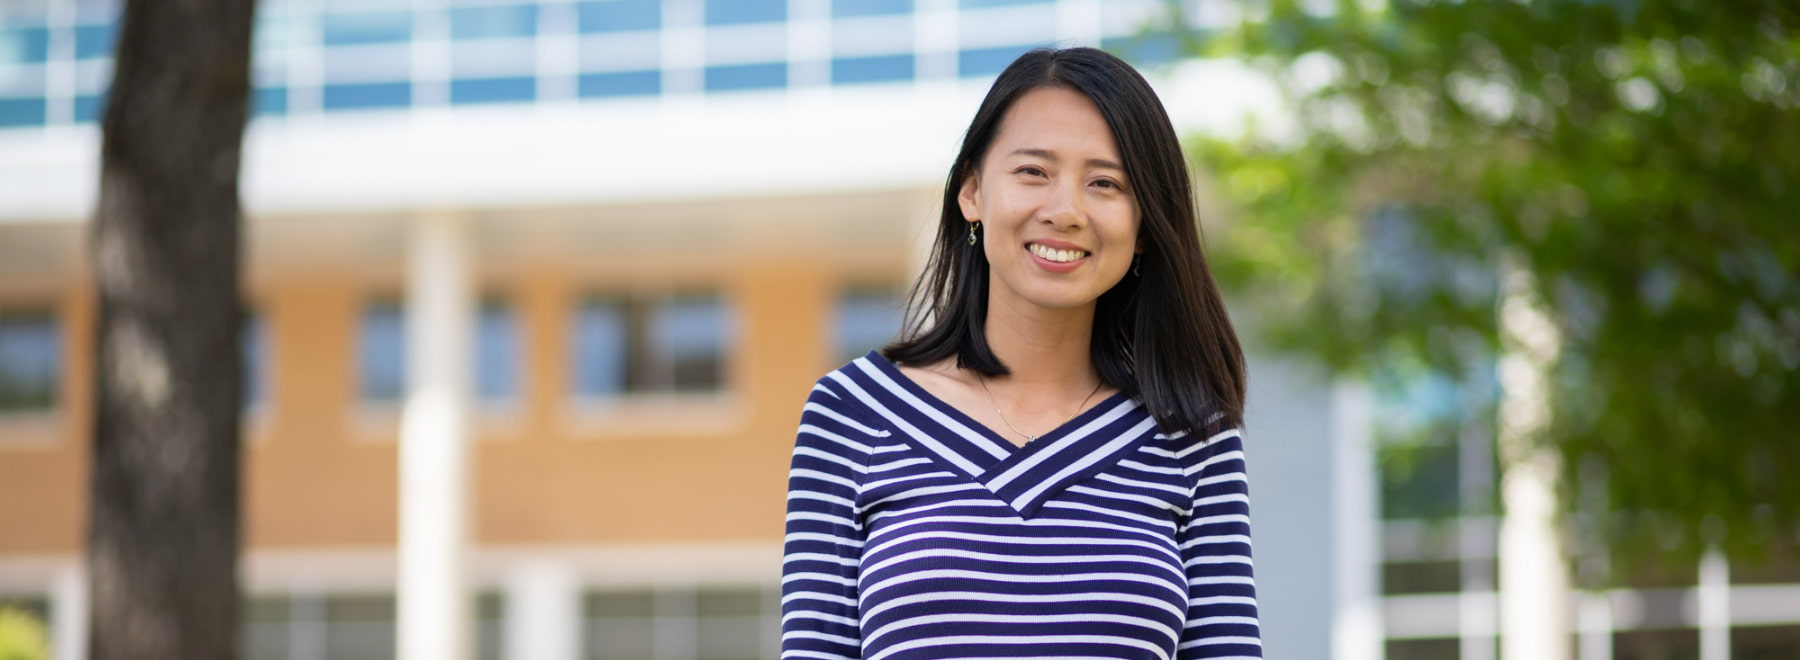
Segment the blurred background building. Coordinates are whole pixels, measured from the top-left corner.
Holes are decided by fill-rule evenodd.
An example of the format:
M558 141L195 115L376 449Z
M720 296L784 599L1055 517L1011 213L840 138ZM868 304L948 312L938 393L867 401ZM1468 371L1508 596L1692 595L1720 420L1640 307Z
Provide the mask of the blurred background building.
M254 660L388 659L394 652L400 402L406 390L406 302L437 286L470 295L471 379L470 565L480 659L774 658L785 471L799 409L813 379L890 338L900 323L899 299L921 260L948 163L986 85L1020 52L1043 45L1099 45L1144 66L1183 132L1233 130L1247 115L1278 122L1272 91L1231 63L1183 59L1176 32L1231 18L1203 4L1193 25L1169 25L1157 0L264 0L256 29L253 106L243 165L246 236L245 657ZM1378 461L1384 421L1456 399L1427 385L1381 395L1362 385L1322 383L1308 367L1253 354L1249 433L1265 643L1270 658L1495 658L1495 470L1490 439L1471 435ZM97 196L99 131L120 7L106 0L16 0L0 4L0 600L46 620L58 659L81 658L85 595L80 552L85 533L94 310L83 229ZM1584 621L1584 657L1696 657L1703 594L1726 594L1738 657L1797 657L1800 640L1800 569L1778 568L1701 586L1697 570L1604 595L1605 617ZM409 265L429 232L447 232L473 266L467 275L412 276Z

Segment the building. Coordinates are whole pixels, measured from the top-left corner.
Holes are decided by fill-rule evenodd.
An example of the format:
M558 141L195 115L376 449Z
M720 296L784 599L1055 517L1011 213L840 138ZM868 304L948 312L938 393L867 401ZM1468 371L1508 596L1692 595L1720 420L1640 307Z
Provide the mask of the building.
M988 81L1022 50L1050 44L1112 47L1146 65L1182 130L1221 130L1273 103L1267 89L1229 64L1178 60L1157 0L264 0L257 23L254 106L243 172L247 230L246 429L246 658L308 660L393 657L400 501L400 401L406 385L407 309L423 287L449 287L476 302L463 327L473 338L469 565L481 659L772 658L776 640L782 494L794 420L814 378L890 336L958 139ZM98 132L119 5L111 0L24 0L0 5L0 377L0 591L0 597L46 617L60 658L80 657L85 594L81 574L94 316L82 236L97 190ZM1250 448L1266 646L1271 658L1478 657L1492 649L1492 523L1474 518L1453 550L1413 519L1381 523L1383 482L1369 447L1379 406L1361 386L1321 383L1301 366L1253 355ZM468 274L414 278L408 267L436 236L464 246ZM1733 590L1731 616L1793 629L1800 618L1758 615L1800 591ZM1697 615L1671 620L1691 631Z

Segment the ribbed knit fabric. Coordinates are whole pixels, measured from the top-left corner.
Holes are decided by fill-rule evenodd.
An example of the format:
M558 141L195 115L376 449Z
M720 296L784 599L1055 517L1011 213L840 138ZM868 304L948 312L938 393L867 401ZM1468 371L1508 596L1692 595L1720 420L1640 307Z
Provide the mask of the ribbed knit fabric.
M967 658L1261 658L1240 430L1217 427L1192 436L1165 437L1139 402L1118 394L1020 448L923 390L877 353L870 353L818 381L803 412L790 474L783 586L782 658L901 660Z

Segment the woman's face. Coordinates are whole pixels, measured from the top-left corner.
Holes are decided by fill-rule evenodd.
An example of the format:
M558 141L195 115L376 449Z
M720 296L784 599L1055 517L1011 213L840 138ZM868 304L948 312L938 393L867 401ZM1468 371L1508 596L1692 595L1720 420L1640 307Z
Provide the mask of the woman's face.
M1126 275L1135 253L1140 215L1132 183L1126 179L1115 139L1098 109L1085 95L1061 87L1045 87L1026 92L1008 109L976 175L964 181L958 197L964 219L983 222L983 250L990 265L989 304L1054 309L1088 307Z

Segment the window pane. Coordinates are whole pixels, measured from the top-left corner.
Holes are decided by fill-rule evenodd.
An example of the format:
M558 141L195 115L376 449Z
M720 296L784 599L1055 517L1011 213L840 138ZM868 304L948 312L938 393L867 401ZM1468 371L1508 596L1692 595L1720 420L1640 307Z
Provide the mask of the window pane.
M33 412L50 410L56 402L61 346L54 319L48 312L0 315L0 412Z
M1385 519L1408 518L1442 518L1456 515L1460 509L1458 447L1450 444L1427 444L1429 445L1381 447L1378 451L1382 481L1382 514Z
M588 594L584 600L583 654L584 660L640 660L654 657L654 598L649 591L632 591L628 592L597 592Z
M467 104L509 102L530 102L536 98L536 79L531 77L509 77L505 78L459 79L450 82L451 103L456 104Z
M327 12L322 18L322 35L324 45L331 46L405 42L411 38L412 14L406 11Z
M29 97L27 98L0 98L0 128L37 125L41 125L46 122L47 108L45 99L40 97Z
M488 301L481 306L477 323L476 353L476 388L479 399L483 401L501 401L515 399L518 394L518 369L520 354L516 319L511 306L501 301Z
M345 110L404 107L410 104L412 84L408 82L392 82L390 83L350 84L327 85L323 89L323 109L328 110Z
M787 7L787 0L705 0L705 21L707 25L726 25L765 22L778 22L786 19Z
M672 298L659 308L651 318L649 332L655 347L653 359L658 371L668 374L668 384L674 391L692 391L715 390L721 386L725 347L730 330L728 315L719 299L713 296L688 295Z
M538 8L534 5L503 5L499 6L475 6L455 7L450 9L451 39L467 39L534 36L537 32Z
M902 323L903 310L899 296L881 291L852 291L840 297L833 319L834 357L837 364L846 363L879 347L895 337Z
M659 0L599 0L577 3L579 30L584 33L653 30L661 26L661 4Z
M117 23L110 22L105 24L80 25L75 27L75 56L80 59L99 58L111 57L117 35Z
M476 660L502 660L503 656L506 608L506 601L500 594L490 592L477 595L475 610L477 627L476 632Z
M1034 48L1050 44L1027 44L1020 45L978 49L968 49L960 51L958 57L958 74L963 77L971 77L997 75L1021 55Z
M290 599L284 596L262 597L246 596L243 602L243 609L240 640L241 654L247 660L288 660L293 643L293 631Z
M377 402L396 402L402 396L405 380L405 334L403 312L399 303L392 301L378 301L365 306L360 332L359 359L360 392L363 400Z
M852 17L908 13L913 11L913 0L832 0L832 11L834 17Z
M243 324L241 342L243 374L243 405L257 405L265 402L266 392L265 377L266 379L267 331L261 314L254 312L247 314Z
M965 9L1019 5L1042 4L1048 4L1055 0L959 0L959 6Z
M627 315L624 302L612 299L592 299L583 303L576 316L573 337L573 353L575 358L574 389L577 395L587 397L613 396L623 393L629 360Z
M851 58L841 58L833 60L831 74L833 84L844 84L874 82L907 81L914 77L914 55L893 55L886 56Z
M107 96L106 94L90 95L77 95L74 100L74 120L79 123L92 123L97 122L101 119Z
M395 599L389 595L328 596L326 603L327 634L325 655L333 660L391 660L395 647Z
M659 71L631 71L629 72L589 73L580 75L578 79L578 95L584 98L616 96L653 95L660 92L661 75Z
M47 58L49 29L42 27L0 27L0 65L11 64L44 62Z
M757 64L707 67L704 73L704 86L706 91L712 92L784 87L787 82L787 65L783 63Z

